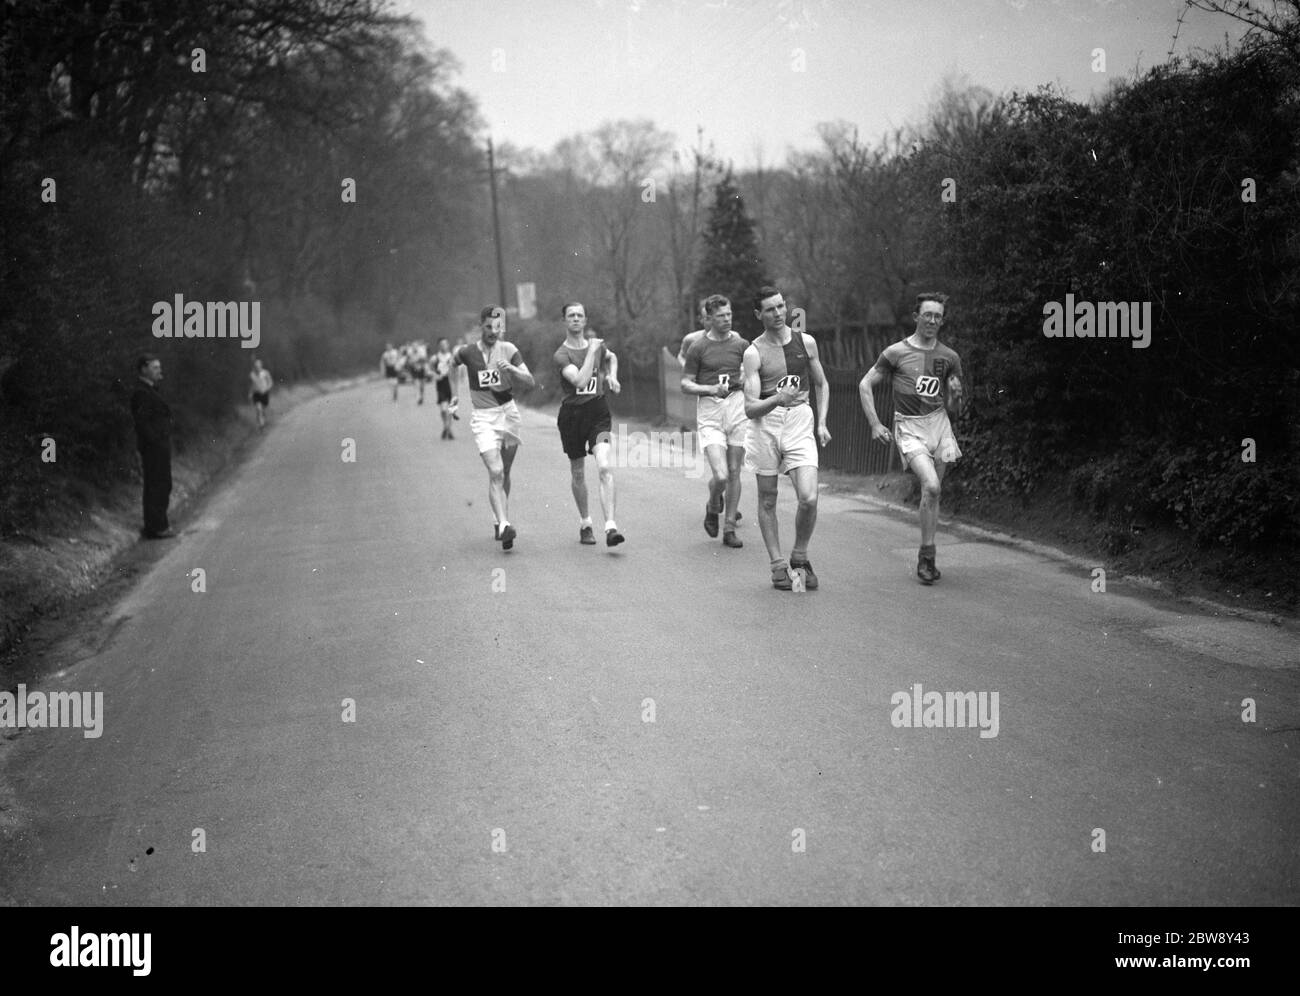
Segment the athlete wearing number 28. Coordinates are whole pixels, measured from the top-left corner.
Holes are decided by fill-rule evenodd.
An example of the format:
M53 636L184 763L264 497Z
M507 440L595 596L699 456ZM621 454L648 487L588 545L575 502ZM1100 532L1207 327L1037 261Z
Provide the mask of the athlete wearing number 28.
M472 407L470 426L479 453L489 473L489 503L496 521L495 534L505 550L511 550L518 531L508 520L508 503L510 488L510 474L520 440L521 416L511 390L516 383L531 388L536 382L515 346L503 340L505 328L505 310L498 306L488 306L480 312L480 340L476 343L462 346L453 353L453 364L467 369Z

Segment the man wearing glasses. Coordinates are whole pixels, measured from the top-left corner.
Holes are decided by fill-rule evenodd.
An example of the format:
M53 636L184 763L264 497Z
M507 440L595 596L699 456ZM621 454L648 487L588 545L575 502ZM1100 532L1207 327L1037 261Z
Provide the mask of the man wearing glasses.
M905 462L921 482L922 494L919 511L921 539L916 576L924 584L931 585L942 576L935 565L935 536L939 512L941 484L948 466L962 456L948 419L948 411L959 412L962 398L961 365L957 352L938 342L938 333L945 314L947 294L924 293L917 295L916 330L911 336L886 348L859 385L860 402L871 426L872 438L883 443L894 439ZM887 378L892 380L895 409L893 437L882 423L875 409L873 388Z

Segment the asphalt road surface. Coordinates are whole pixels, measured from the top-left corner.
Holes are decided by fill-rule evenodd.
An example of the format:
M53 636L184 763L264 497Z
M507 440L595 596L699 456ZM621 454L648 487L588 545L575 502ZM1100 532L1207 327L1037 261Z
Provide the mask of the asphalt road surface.
M463 418L455 442L440 442L436 407L373 383L304 404L275 422L249 462L214 496L112 613L95 654L42 681L39 691L103 692L102 735L53 728L0 731L0 903L40 904L1279 904L1300 902L1300 688L1297 638L1281 628L1208 615L1109 586L1097 593L1090 571L941 529L937 586L915 582L916 521L853 497L823 495L811 555L822 585L815 593L773 591L756 520L753 476L744 480L742 550L725 549L700 528L706 486L688 467L618 470L620 548L580 546L567 468L552 420L527 411L510 507L520 538L509 554L493 541L485 474ZM914 686L985 704L958 727L898 726ZM793 497L784 481L779 512L787 548L793 537Z

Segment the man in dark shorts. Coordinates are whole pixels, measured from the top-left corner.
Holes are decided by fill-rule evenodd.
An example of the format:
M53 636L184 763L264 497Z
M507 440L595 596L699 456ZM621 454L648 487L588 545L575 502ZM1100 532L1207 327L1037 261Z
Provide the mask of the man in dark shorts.
M254 359L250 378L251 383L250 392L250 399L254 405L258 424L260 430L264 429L266 420L266 411L269 405L269 394L273 386L273 380L268 370L264 368L260 359Z
M445 440L455 439L451 425L454 414L454 399L450 377L453 367L453 355L447 339L442 337L438 342L438 348L430 361L435 384L436 398L443 426L441 438Z
M599 475L599 495L605 522L606 545L613 548L625 541L615 522L615 485L611 462L611 415L604 396L606 388L615 394L621 390L617 377L617 359L600 338L587 337L585 308L580 302L564 304L562 311L567 333L565 341L555 352L554 361L561 375L563 395L557 421L563 449L571 464L571 486L580 517L580 542L585 545L595 544L585 476L585 458L589 454L595 458Z
M535 386L535 380L516 347L502 338L505 331L505 309L498 306L487 306L480 313L480 338L478 342L460 347L453 355L453 365L466 367L473 410L469 424L479 453L489 473L489 503L496 522L494 534L505 550L511 550L518 533L508 519L508 503L510 488L510 474L520 441L521 416L511 390L516 383L530 388Z
M941 485L948 466L961 456L948 416L948 410L959 411L962 398L961 363L957 353L937 340L946 309L947 294L928 292L917 295L916 328L912 335L887 347L859 385L860 401L877 442L895 441L903 460L921 482L922 494L919 511L921 538L916 575L922 584L931 585L942 576L935 564L935 538L939 512ZM874 399L874 386L887 379L891 381L896 412L892 437L877 415Z
M819 445L826 446L831 437L826 425L830 393L813 336L793 330L786 323L786 306L782 293L773 286L763 286L755 296L755 314L765 329L745 351L743 361L745 412L750 420L746 441L746 464L757 476L760 528L771 562L772 585L779 590L793 590L797 571L806 590L818 588L818 580L806 553L817 520ZM779 473L789 474L798 500L794 544L788 563L782 555L776 512ZM816 421L809 400L809 386L816 386L818 409Z

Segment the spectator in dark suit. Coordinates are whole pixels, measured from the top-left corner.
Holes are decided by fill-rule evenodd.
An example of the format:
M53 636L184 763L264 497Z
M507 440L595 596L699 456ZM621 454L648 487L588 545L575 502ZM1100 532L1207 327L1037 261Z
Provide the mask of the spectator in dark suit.
M162 379L161 361L156 357L147 354L140 357L137 366L138 382L131 396L131 410L135 425L143 479L143 522L142 537L148 539L170 538L176 534L169 527L167 512L172 485L171 470L171 410L160 395L156 386Z

